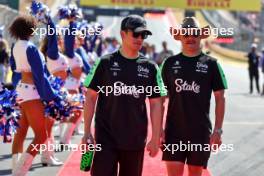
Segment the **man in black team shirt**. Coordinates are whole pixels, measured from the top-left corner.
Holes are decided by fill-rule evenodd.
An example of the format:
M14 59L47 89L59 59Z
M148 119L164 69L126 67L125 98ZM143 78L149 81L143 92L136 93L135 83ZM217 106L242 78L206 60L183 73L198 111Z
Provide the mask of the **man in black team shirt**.
M171 33L176 40L180 40L182 44L182 52L177 55L169 57L165 60L161 66L161 70L164 83L167 87L169 100L168 109L166 120L165 134L163 154L163 160L166 161L168 176L183 176L184 164L188 165L189 176L201 176L203 168L206 168L210 153L210 144L218 147L221 143L222 127L224 116L225 100L224 95L224 91L227 87L225 76L220 66L215 59L201 52L201 40L209 36L210 27L199 28L199 24L194 17L186 17L183 21L181 28L177 29L171 28ZM210 101L212 90L214 94L216 105L215 109L216 117L213 133L209 117ZM182 150L178 149L176 152L176 145L179 149L182 144ZM194 148L194 143L201 147ZM186 151L183 146L187 147L189 143L189 147ZM173 144L175 151L171 150Z
M142 172L143 158L147 132L147 114L145 100L149 97L150 107L150 114L152 125L152 137L147 146L150 156L154 157L157 153L159 148L162 114L162 103L161 96L165 96L164 86L158 66L150 60L139 54L139 50L141 49L143 42L151 33L146 27L146 22L142 17L135 15L131 15L123 19L121 26L121 31L122 45L119 50L111 54L107 55L96 61L90 73L87 77L84 84L87 88L86 101L84 106L85 134L82 140L84 144L88 139L93 140L91 133L91 124L95 105L96 103L95 122L95 140L97 144L101 144L102 150L95 153L91 172L92 176L116 176L118 172L120 176L140 176ZM153 88L152 93L148 90ZM119 172L117 170L119 163Z

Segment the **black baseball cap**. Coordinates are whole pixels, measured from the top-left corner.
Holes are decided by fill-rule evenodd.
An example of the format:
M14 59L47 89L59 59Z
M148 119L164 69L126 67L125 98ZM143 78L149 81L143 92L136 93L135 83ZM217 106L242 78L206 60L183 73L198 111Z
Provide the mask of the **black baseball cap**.
M146 20L142 17L138 15L130 15L126 17L122 20L121 25L121 30L129 30L127 29L131 30L136 33L145 32L149 35L152 35L152 32L149 30L147 28Z

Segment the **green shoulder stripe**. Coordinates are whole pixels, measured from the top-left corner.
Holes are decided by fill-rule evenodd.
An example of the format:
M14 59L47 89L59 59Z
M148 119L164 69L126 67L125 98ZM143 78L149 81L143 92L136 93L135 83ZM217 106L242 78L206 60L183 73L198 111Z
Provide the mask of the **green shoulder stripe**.
M84 82L84 86L86 87L90 87L89 86L92 80L99 65L101 61L101 59L97 59L94 64L90 72L87 76Z
M158 66L155 66L157 72L156 75L156 80L157 84L159 87L160 91L160 95L162 96L166 96L167 95L167 91L165 87L164 82L163 82L160 69L159 70Z
M227 83L227 81L224 73L222 68L219 63L217 63L218 69L220 73L223 84L225 89L227 89L228 88Z
M164 59L162 63L159 68L160 68L160 72L164 71L163 70L163 69L165 62L167 59Z

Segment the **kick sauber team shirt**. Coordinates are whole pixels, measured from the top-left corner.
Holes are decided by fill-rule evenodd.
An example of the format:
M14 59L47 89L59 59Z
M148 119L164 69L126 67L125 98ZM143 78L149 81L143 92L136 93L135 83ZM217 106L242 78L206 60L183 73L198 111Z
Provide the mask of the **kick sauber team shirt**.
M208 138L211 132L212 128L211 122L209 116L210 102L212 91L222 90L227 88L227 83L223 72L220 66L215 59L202 53L195 57L187 57L180 53L180 54L167 58L161 66L162 77L165 85L167 87L169 100L165 132L166 136L166 140L174 139L187 140Z
M91 71L87 77L84 84L85 86L98 92L98 97L95 115L95 134L96 142L104 147L112 147L125 150L136 150L143 149L145 145L147 132L147 114L145 100L147 98L155 98L167 95L166 94L166 90L164 90L164 86L158 66L155 63L141 55L135 59L128 59L122 56L119 50L113 53L114 54L107 55L96 61Z

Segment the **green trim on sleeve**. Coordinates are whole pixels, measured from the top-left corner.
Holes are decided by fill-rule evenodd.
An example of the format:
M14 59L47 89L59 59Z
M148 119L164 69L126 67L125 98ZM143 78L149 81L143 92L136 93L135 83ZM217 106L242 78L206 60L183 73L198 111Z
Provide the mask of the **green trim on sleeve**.
M101 61L101 59L97 59L94 64L90 72L87 76L84 82L84 86L86 87L90 87L89 86L92 80L99 65Z
M218 62L217 65L217 66L221 76L222 82L224 86L225 90L226 89L228 88L227 83L227 81L224 73L222 68Z
M167 91L165 87L164 82L163 82L160 69L159 70L158 66L155 67L157 72L156 75L156 80L157 84L159 87L160 91L160 95L163 96L167 96Z

